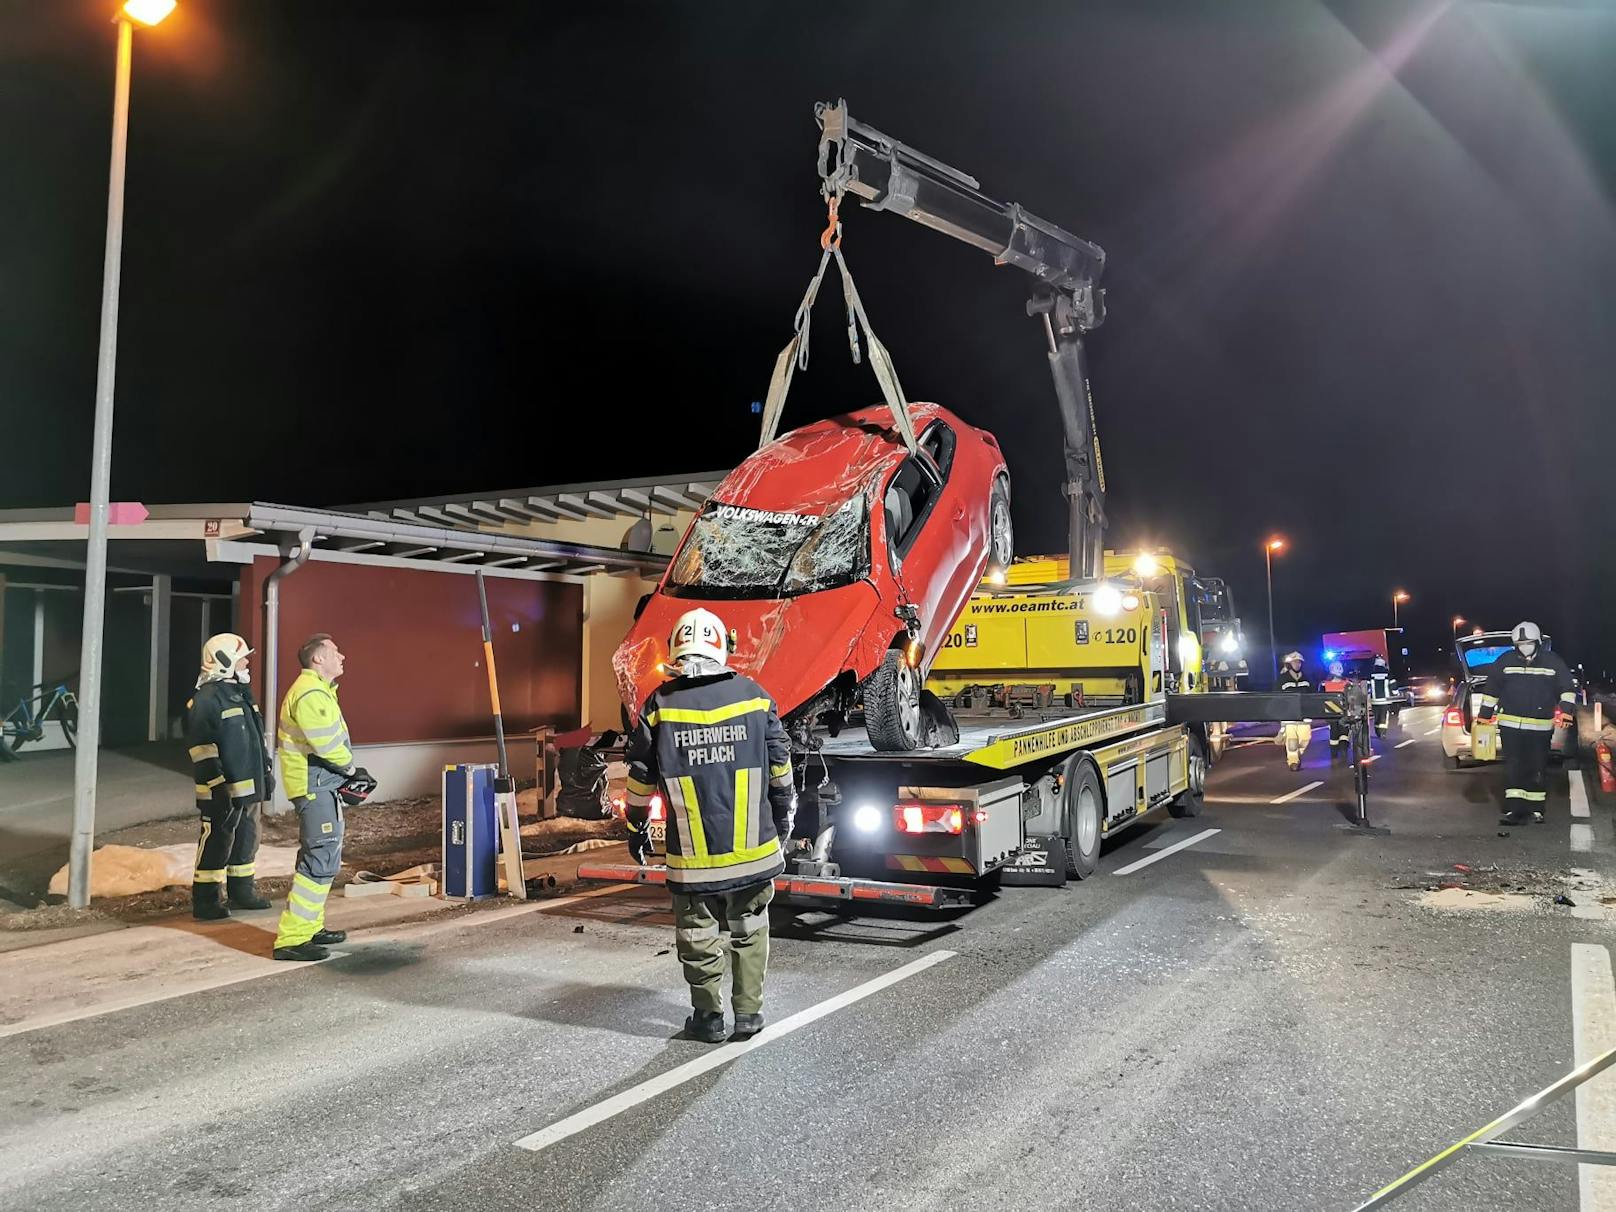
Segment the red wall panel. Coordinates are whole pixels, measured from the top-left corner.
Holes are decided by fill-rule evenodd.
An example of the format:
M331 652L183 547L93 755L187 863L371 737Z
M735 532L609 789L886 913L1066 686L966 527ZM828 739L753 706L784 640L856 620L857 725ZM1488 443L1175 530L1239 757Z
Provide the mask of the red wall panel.
M356 744L490 736L492 724L482 652L476 579L468 575L380 566L312 561L280 582L281 694L297 675L296 649L315 632L330 632L347 658L340 698ZM491 577L486 582L506 731L529 730L542 723L576 727L581 711L582 588L575 584ZM260 556L241 574L244 634L261 653L263 583L279 561Z

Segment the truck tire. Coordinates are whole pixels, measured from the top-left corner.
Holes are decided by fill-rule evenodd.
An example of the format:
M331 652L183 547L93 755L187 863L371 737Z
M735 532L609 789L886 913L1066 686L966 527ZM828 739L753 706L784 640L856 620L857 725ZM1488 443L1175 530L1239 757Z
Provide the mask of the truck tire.
M920 699L922 680L919 670L909 665L901 651L895 649L887 652L881 664L864 683L863 700L867 735L873 747L882 752L907 752L918 748L923 740L925 725Z
M990 497L989 518L989 558L986 572L990 575L1007 572L1013 560L1014 545L1008 483L1001 477L995 480Z
M1206 749L1201 737L1192 733L1188 738L1187 749L1187 788L1169 803L1169 813L1174 818L1180 819L1198 817L1204 806L1204 791L1207 766Z
M1080 757L1074 757L1068 764L1063 788L1067 874L1069 878L1081 880L1094 873L1098 864L1104 808L1104 794L1093 766Z

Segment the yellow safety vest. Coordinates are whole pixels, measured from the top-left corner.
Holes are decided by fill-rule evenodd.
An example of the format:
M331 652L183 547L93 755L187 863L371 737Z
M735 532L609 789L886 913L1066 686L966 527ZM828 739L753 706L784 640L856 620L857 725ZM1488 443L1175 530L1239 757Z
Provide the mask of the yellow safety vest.
M347 726L337 701L337 688L312 669L304 669L288 690L279 713L278 741L284 790L289 798L297 800L309 795L308 774L309 756L316 756L328 765L339 768L351 767L354 760Z

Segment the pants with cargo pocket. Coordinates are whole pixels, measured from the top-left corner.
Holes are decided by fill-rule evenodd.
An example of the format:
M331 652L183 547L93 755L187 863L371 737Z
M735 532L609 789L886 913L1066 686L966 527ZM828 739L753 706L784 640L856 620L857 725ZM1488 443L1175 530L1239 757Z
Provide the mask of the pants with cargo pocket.
M340 869L344 827L341 801L335 791L343 782L342 776L312 766L309 771L310 796L295 802L299 823L299 847L287 905L279 921L274 948L295 947L307 942L323 928L327 898L334 878Z
M1546 773L1552 737L1552 731L1499 726L1506 772L1505 810L1512 813L1543 812L1546 804Z
M207 804L199 806L201 814L200 836L193 876L194 884L224 884L228 878L250 877L254 875L254 866L259 837L259 806L255 804L244 807L234 806L221 785Z
M775 890L771 881L720 894L672 893L677 951L695 1010L722 1011L722 984L725 966L720 920L727 925L730 935L733 1012L744 1014L761 1013L764 981L769 951L769 906Z

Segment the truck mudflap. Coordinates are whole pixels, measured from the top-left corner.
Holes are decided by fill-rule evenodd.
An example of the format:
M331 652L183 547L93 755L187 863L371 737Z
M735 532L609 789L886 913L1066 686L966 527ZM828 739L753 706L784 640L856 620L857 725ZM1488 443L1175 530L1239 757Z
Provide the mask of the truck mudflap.
M900 904L937 909L964 907L971 903L970 889L890 882L844 877L786 875L774 878L775 894L794 902L850 902ZM579 866L577 878L581 882L651 884L666 884L666 866L640 866L633 864L585 864Z

